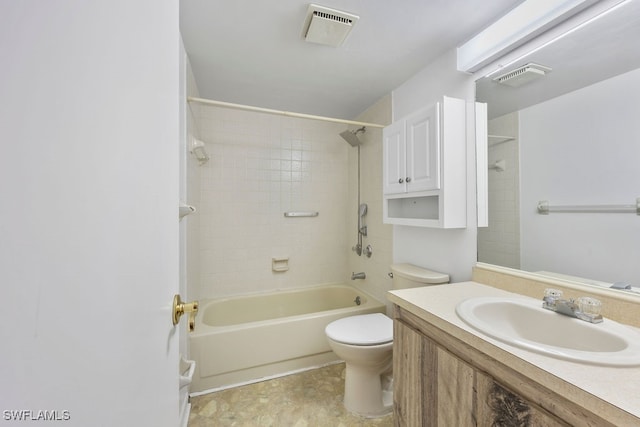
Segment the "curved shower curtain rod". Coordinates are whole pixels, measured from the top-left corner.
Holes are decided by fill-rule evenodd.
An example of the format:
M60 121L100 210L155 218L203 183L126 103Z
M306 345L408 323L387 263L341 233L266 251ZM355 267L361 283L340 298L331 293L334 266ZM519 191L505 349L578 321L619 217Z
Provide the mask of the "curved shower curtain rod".
M300 118L339 123L351 125L371 127L374 128L383 128L386 126L381 124L356 121L306 114L271 109L225 102L193 97L187 97L187 101L207 105L224 107L228 108L272 114Z

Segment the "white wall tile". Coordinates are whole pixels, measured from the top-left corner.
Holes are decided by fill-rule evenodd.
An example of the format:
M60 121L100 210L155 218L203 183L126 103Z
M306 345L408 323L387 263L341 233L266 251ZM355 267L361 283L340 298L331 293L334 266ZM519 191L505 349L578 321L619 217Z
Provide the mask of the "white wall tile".
M200 109L200 131L213 160L202 167L200 223L201 227L200 283L199 297L210 298L345 281L347 274L346 212L348 192L347 165L347 144L338 136L345 126L213 107ZM289 256L291 269L284 273L271 272L271 257ZM318 218L283 218L286 210L311 210L321 212Z
M489 183L489 226L478 230L478 261L516 268L520 268L519 182L518 112L489 120L489 134L496 135L514 136L513 140L489 146L488 160L489 166L499 160L505 160L506 164L505 171L490 170L488 175Z

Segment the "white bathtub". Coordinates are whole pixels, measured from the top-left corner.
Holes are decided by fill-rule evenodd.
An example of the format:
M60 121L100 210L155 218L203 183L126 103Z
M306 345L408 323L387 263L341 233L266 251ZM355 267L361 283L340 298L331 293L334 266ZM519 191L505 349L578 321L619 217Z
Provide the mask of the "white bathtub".
M321 365L338 360L329 347L324 331L327 324L342 317L377 312L385 313L385 305L353 287L346 285L326 285L316 287L258 295L209 300L201 300L194 332L190 333L190 357L196 361L196 367L191 388L191 393L227 387L231 385L254 381L266 377ZM359 297L360 306L354 301Z

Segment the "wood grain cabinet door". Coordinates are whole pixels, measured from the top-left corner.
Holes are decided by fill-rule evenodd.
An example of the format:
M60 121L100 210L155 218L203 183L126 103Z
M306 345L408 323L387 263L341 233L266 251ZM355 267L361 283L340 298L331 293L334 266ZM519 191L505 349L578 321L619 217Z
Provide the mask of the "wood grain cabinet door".
M476 406L478 426L543 427L570 426L566 423L539 409L504 387L487 375L477 371L475 373L477 388L477 402Z
M550 427L570 425L527 401L499 383L489 376L438 345L430 339L399 321L394 321L394 424L398 427Z

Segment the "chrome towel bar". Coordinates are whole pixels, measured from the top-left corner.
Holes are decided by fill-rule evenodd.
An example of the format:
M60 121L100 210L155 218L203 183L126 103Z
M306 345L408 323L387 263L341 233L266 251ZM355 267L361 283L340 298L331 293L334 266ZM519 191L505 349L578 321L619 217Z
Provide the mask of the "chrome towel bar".
M559 206L549 205L549 201L538 201L537 210L539 214L547 215L551 212L562 212L585 213L632 213L640 215L640 198L637 198L635 204L623 205L565 205Z
M316 211L288 211L290 212L285 212L284 215L286 217L317 217L320 213Z

